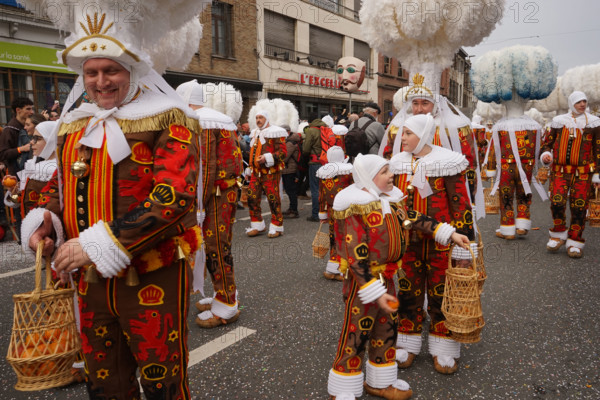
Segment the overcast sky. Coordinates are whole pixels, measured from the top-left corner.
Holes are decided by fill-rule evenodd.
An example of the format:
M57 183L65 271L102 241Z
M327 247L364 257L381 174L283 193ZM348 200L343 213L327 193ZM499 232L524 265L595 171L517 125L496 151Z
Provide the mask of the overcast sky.
M600 63L600 0L538 0L534 1L522 0L507 0L505 12L501 22L490 35L479 46L464 48L471 55L480 56L491 50L495 50L519 44L524 45L537 45L545 47L553 54L559 66L558 74L562 75L566 70L579 65Z

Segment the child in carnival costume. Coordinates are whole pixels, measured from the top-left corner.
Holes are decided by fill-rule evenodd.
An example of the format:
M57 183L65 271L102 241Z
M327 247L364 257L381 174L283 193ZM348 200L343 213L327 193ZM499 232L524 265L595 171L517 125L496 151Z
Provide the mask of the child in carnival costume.
M460 343L453 341L445 324L441 309L448 258L468 260L472 257L468 251L456 246L450 255L450 246L437 240L437 233L419 232L413 230L402 262L405 275L399 279L398 298L400 302L398 325L397 359L400 368L408 368L421 350L423 322L425 318L425 295L428 301L427 312L431 319L429 334L429 350L433 358L435 371L446 374L455 372L458 367L456 361L460 355ZM464 155L432 144L435 127L434 117L428 114L412 116L405 121L401 138L404 151L392 157L390 164L391 171L399 177L399 188L408 193L407 206L409 211L418 212L454 227L459 232L474 240L473 218L465 178L468 162ZM471 249L476 253L476 243L470 243Z
M324 274L325 279L342 281L343 278L339 270L339 258L336 252L335 245L334 225L333 216L333 205L335 196L342 190L353 183L352 176L352 164L348 163L348 157L346 157L342 148L338 146L333 146L327 150L327 157L328 163L319 168L316 173L317 178L319 178L319 217L322 223L325 221L329 221L330 252L330 256Z
M407 212L402 201L403 197L402 191L393 186L393 177L388 166L388 161L376 155L359 155L355 158L353 174L354 183L339 193L334 199L333 212L336 246L340 259L340 271L346 276L343 287L344 307L344 319L335 359L328 380L328 391L332 399L351 399L362 396L364 388L369 394L391 400L409 399L413 395L408 384L397 378L396 351L397 321L394 276L400 267L401 259L406 247L406 234L411 226L435 237L436 241L445 246L451 239L463 246L468 246L468 239L463 235L456 233L454 228L415 211ZM368 359L364 358L368 350Z

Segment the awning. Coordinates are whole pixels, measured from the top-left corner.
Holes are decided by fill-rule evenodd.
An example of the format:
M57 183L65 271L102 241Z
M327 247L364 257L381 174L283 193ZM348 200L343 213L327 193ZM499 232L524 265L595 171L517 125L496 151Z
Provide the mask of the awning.
M237 90L258 91L262 91L263 83L258 80L251 80L228 77L208 75L197 74L185 72L167 71L164 77L167 82L174 88L185 82L195 79L200 83L214 83L223 82L233 85Z

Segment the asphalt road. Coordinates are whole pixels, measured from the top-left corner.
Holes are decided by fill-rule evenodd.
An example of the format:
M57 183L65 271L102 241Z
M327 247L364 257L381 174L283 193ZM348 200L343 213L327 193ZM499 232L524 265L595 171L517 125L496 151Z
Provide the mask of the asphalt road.
M484 240L488 276L482 300L486 323L481 342L463 347L459 370L453 377L435 373L425 342L421 354L410 369L399 372L399 377L409 382L417 399L600 399L600 299L598 287L600 283L600 228L586 228L585 256L578 260L570 259L563 248L559 254L546 253L547 229L551 220L548 205L535 198L532 209L534 229L526 238L508 241L496 238L493 232L500 222L497 215L479 221ZM326 280L322 277L325 261L311 257L311 242L319 224L304 220L310 213L309 201L301 201L300 219L285 220L285 235L271 240L265 235L247 239L243 229L249 225L247 210L238 211L233 244L237 279L242 315L236 324L203 331L194 324L195 312L190 310L190 338L189 345L196 363L188 368L193 399L327 399L327 376L335 353L342 315L341 283ZM33 289L34 273L23 269L31 266L32 262L24 259L15 243L0 244L0 350L6 355L12 324L12 295ZM38 392L19 392L13 389L17 377L5 360L0 366L0 399L87 399L84 385ZM12 276L5 275L12 271L22 272ZM374 399L366 395L361 399Z

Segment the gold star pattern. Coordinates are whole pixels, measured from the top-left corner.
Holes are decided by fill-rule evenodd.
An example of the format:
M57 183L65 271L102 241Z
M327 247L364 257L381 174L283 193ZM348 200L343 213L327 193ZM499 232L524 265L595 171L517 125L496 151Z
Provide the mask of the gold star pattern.
M96 328L95 331L96 336L103 337L108 333L107 328L106 326L100 326Z
M109 371L106 369L101 369L97 370L97 378L100 379L106 379L109 375Z
M174 330L169 333L168 340L172 342L175 342L179 337L178 331Z

